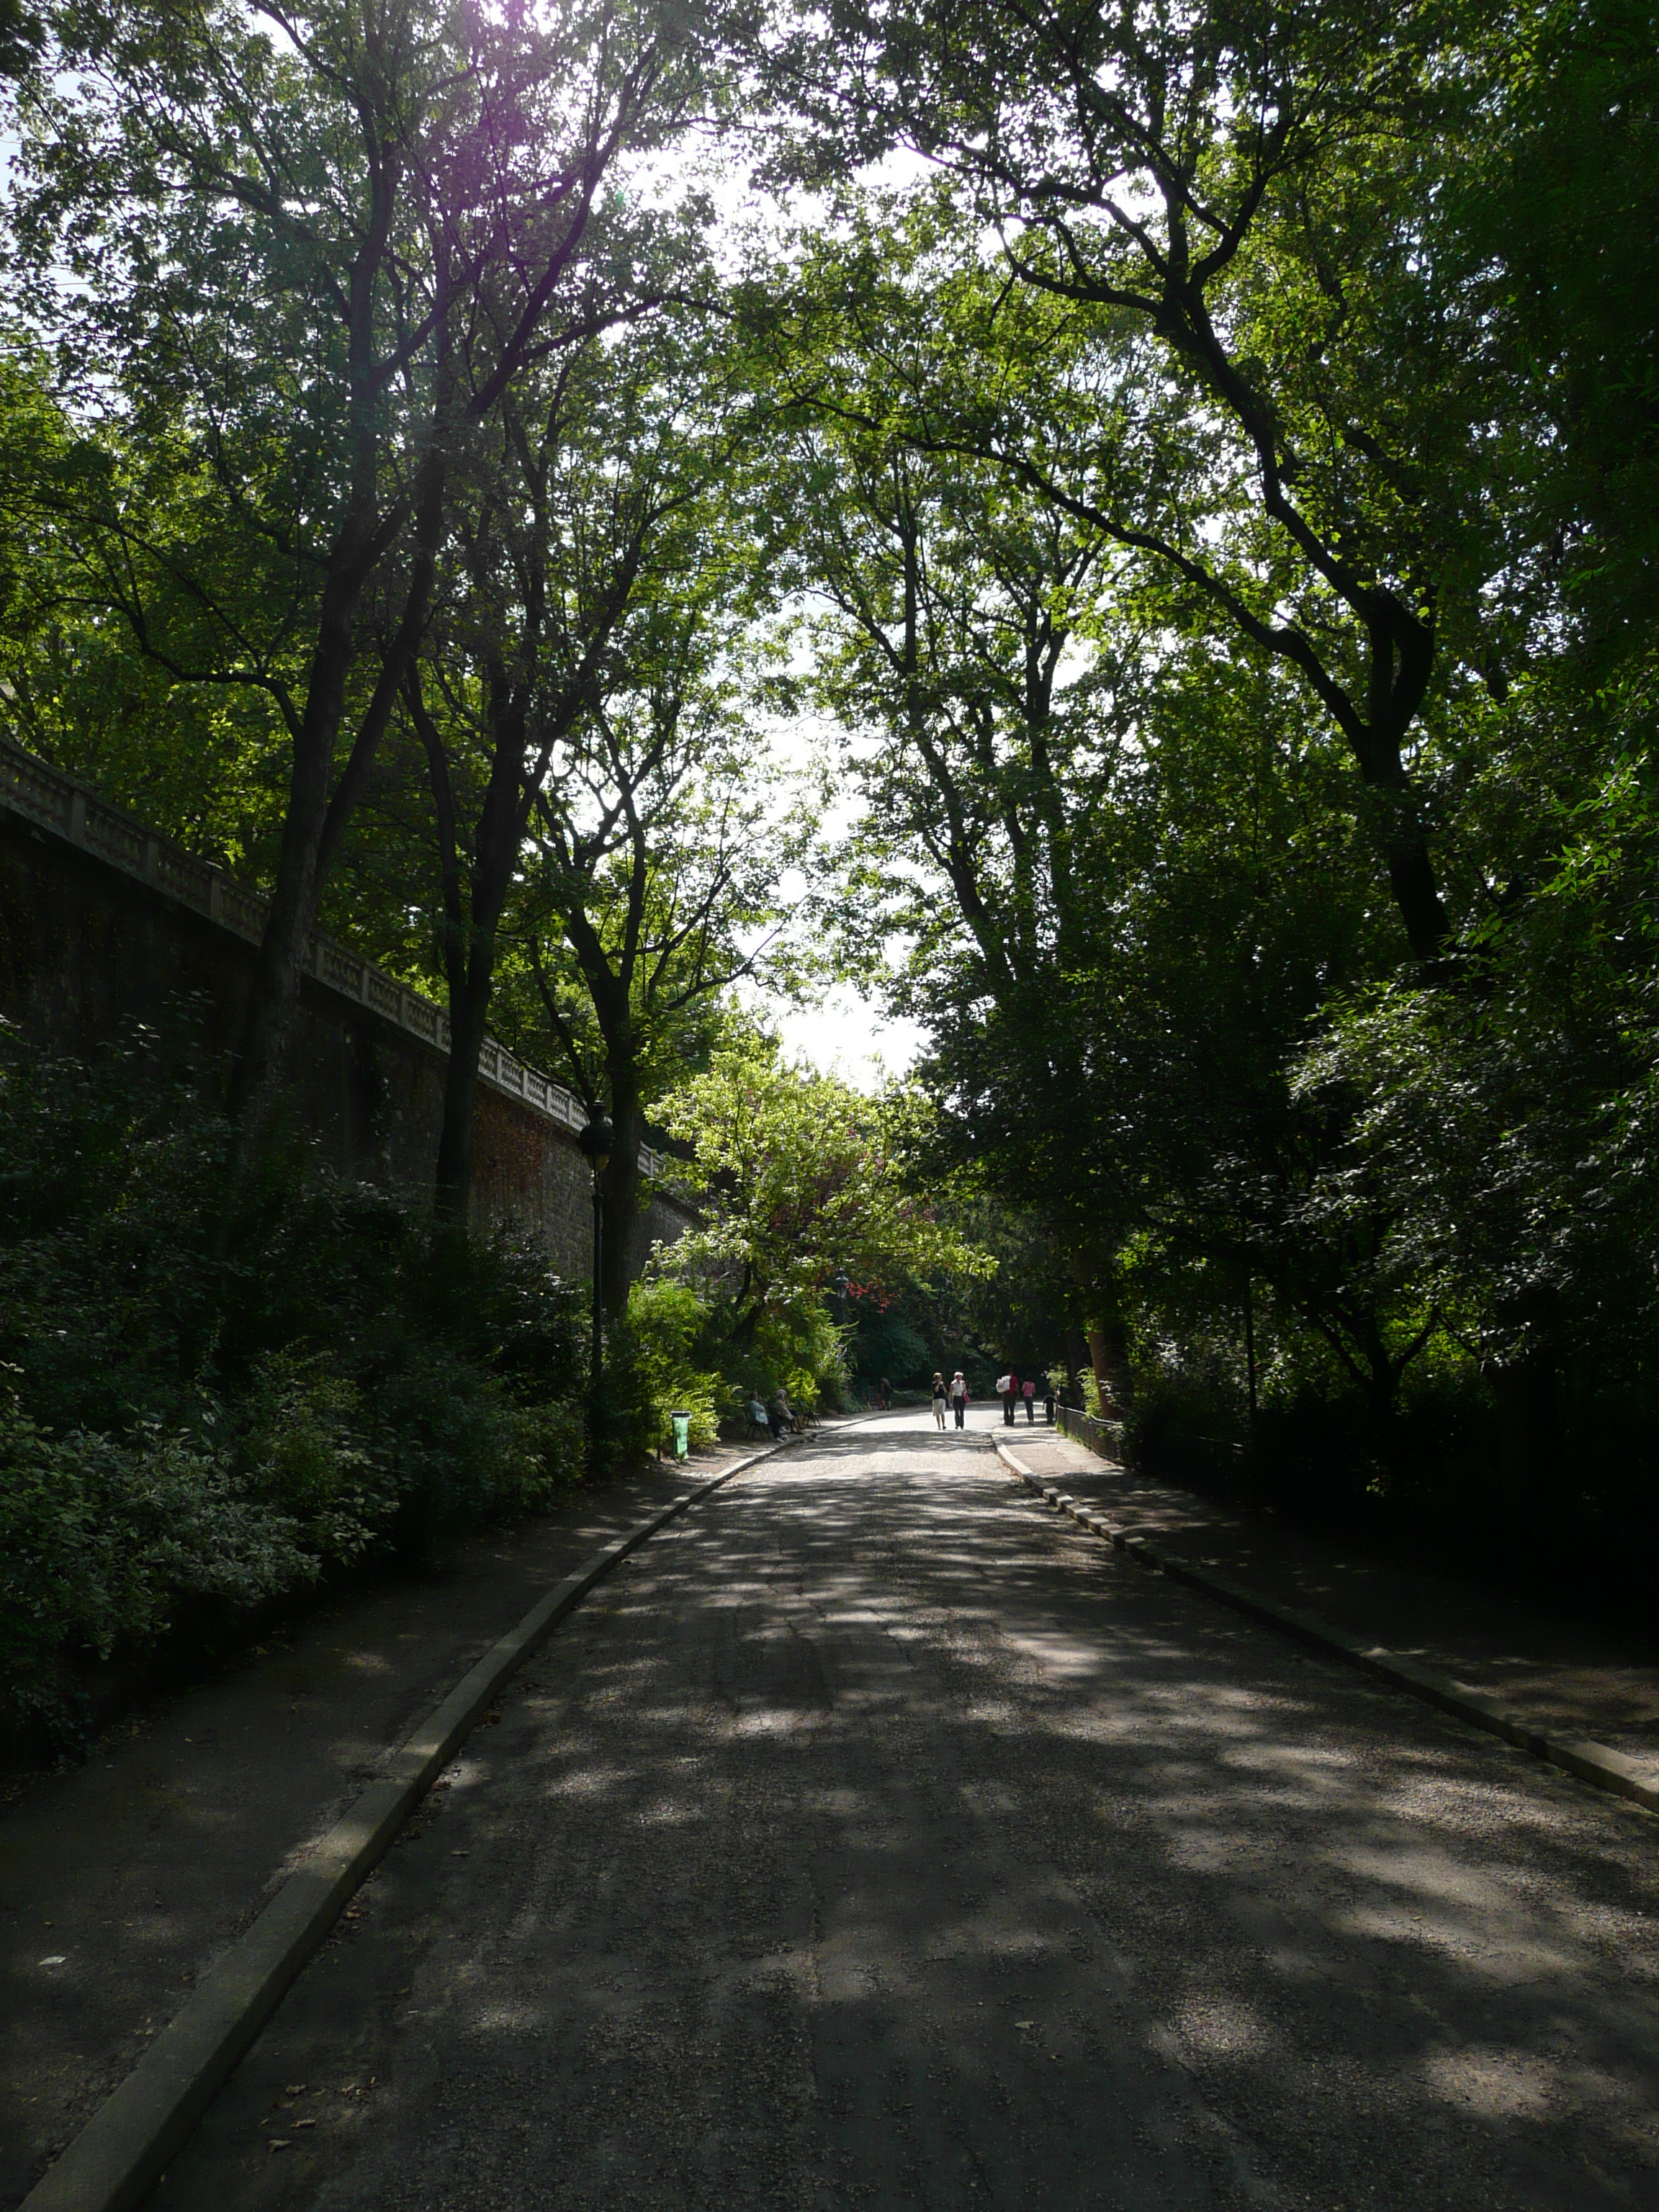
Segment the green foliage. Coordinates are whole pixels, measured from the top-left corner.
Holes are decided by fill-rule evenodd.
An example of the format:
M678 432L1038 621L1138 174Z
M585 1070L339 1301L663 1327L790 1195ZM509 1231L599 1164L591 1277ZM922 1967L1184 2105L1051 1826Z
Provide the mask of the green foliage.
M432 1238L400 1200L333 1176L298 1146L276 1146L242 1179L229 1173L227 1125L191 1086L168 1078L155 1039L88 1063L13 1057L0 1075L0 1151L9 1164L0 1194L0 1351L8 1371L1 1500L8 1578L0 1595L0 1662L14 1694L40 1694L59 1650L153 1643L190 1597L240 1610L377 1548L417 1548L491 1516L542 1507L581 1469L582 1341L572 1296L526 1253Z
M846 1403L848 1377L842 1332L823 1305L807 1302L761 1314L752 1328L734 1331L729 1305L697 1286L660 1270L675 1263L672 1251L630 1290L628 1327L607 1340L607 1397L611 1402L610 1435L613 1451L630 1445L636 1454L671 1442L669 1414L676 1410L691 1414L691 1448L707 1449L742 1422L744 1403L752 1396L766 1403L781 1386L795 1405L809 1412L838 1409Z
M236 11L61 14L64 67L34 70L33 15L0 15L0 69L21 79L0 410L0 709L7 731L262 881L291 827L286 767L307 760L314 858L345 755L402 702L335 880L333 917L412 974L473 968L471 1004L611 1106L615 1218L632 1212L635 1136L664 1097L700 1225L626 1301L613 1266L607 1454L650 1449L676 1402L709 1435L738 1389L831 1403L847 1378L1048 1356L1081 1328L1145 1451L1251 1449L1365 1499L1499 1495L1543 1528L1563 1488L1586 1528L1659 1462L1655 871L1656 41L1641 0L1545 0L1499 15L1348 0L1300 12L828 4L776 22L751 61L778 102L775 169L834 189L833 217L719 301L700 195L666 212L628 189L585 200L568 262L544 187L667 131L703 82L703 30L604 13L480 19L394 8L386 76L365 69L351 12L320 3L277 46ZM136 1108L108 1068L8 1076L0 1348L13 1363L16 1508L45 1559L132 1507L130 1576L86 1552L85 1636L185 1589L234 1591L541 1495L571 1462L574 1322L521 1255L430 1249L397 1203L328 1178L289 1146L231 1184L211 1115ZM763 959L788 984L775 927L814 843L760 757L759 701L836 724L849 811L833 952L930 1034L920 1083L866 1101L738 1033L725 986ZM190 1496L228 1535L151 1567L143 1498ZM378 233L363 185L384 123L406 152ZM501 113L500 197L470 199L468 146ZM920 181L872 191L866 164L895 146L921 155ZM300 744L326 630L331 726ZM475 273L441 311L433 248L442 238ZM59 1455L68 1522L40 1522ZM538 267L566 272L523 322Z
M918 1194L910 1169L921 1149L929 1118L924 1100L913 1088L894 1087L876 1099L863 1098L838 1079L784 1063L775 1041L761 1036L724 1047L663 1109L664 1125L692 1154L679 1173L702 1207L703 1222L675 1246L665 1261L681 1279L699 1280L730 1313L732 1334L752 1339L765 1319L812 1313L837 1277L852 1288L894 1288L915 1276L946 1269L973 1275L991 1264Z
M86 1647L106 1656L118 1642L149 1643L166 1632L182 1598L209 1596L246 1607L316 1576L321 1555L307 1547L300 1517L268 1498L259 1498L220 1455L195 1437L138 1424L125 1439L79 1429L55 1437L25 1414L13 1390L0 1403L0 1688L26 1709L49 1701L56 1662L64 1648Z
M735 1418L736 1391L714 1366L703 1364L709 1335L708 1310L689 1285L649 1276L630 1286L625 1346L631 1357L625 1377L641 1407L638 1446L646 1450L671 1442L670 1414L676 1410L691 1415L690 1445L694 1450L708 1450L717 1442L722 1424ZM618 1397L624 1387L624 1375L617 1376Z
M680 1316L682 1388L693 1388L693 1367L719 1376L728 1393L769 1400L781 1385L808 1412L846 1403L856 1314L879 1310L897 1296L931 1297L924 1286L943 1279L975 1279L994 1264L939 1208L920 1195L918 1173L931 1116L915 1091L896 1087L873 1099L859 1096L837 1078L787 1065L773 1041L763 1036L726 1043L663 1107L665 1125L691 1152L678 1172L696 1197L699 1225L655 1257L653 1280L633 1294L640 1310ZM690 1352L692 1312L701 1316L695 1360Z
M878 1305L873 1301L860 1301L856 1329L848 1346L860 1377L873 1386L884 1378L896 1388L919 1388L927 1382L936 1363L930 1338L904 1312L892 1304Z

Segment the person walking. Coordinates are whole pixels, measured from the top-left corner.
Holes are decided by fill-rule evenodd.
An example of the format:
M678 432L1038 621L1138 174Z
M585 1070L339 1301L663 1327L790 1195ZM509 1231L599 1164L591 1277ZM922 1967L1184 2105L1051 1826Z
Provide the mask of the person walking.
M1036 1385L1034 1379L1028 1377L1023 1385L1023 1393L1029 1426L1035 1425L1035 1403Z
M946 1386L942 1374L936 1370L933 1379L932 1395L933 1413L938 1428L942 1431L945 1426Z
M958 1370L954 1372L950 1387L950 1397L954 1411L955 1427L962 1430L965 1425L965 1409L969 1396L969 1390L963 1370Z
M1051 1376L1045 1378L1043 1395L1046 1422L1049 1426L1054 1426L1055 1422L1055 1407L1056 1402L1055 1388Z
M998 1387L1003 1395L1004 1425L1012 1428L1015 1424L1015 1408L1019 1398L1021 1390L1020 1381L1017 1374L1012 1370Z

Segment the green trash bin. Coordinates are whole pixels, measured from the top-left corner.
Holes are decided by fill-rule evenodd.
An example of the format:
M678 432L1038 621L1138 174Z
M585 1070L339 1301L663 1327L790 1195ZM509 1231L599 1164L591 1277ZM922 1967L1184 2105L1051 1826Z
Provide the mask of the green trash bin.
M685 1412L673 1411L670 1414L676 1459L685 1460L688 1456L691 1413Z

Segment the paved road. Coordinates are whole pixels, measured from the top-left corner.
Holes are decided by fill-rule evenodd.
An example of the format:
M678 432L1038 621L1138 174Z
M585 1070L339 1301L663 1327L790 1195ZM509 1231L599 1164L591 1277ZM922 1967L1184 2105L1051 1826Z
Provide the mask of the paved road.
M1006 1440L1039 1480L1085 1501L1119 1526L1148 1538L1162 1554L1212 1569L1273 1601L1308 1612L1326 1623L1490 1695L1550 1733L1599 1741L1632 1759L1659 1787L1659 1615L1650 1605L1645 1634L1625 1617L1600 1628L1576 1611L1556 1611L1541 1595L1505 1592L1468 1577L1414 1565L1354 1533L1308 1527L1239 1499L1218 1498L1103 1460L1056 1430L1022 1424Z
M1033 1504L976 1438L895 1423L820 1445L738 1482L635 1558L547 1647L310 1970L161 2187L158 2204L200 2212L719 2208L1317 2208L1317 2212L1659 2206L1659 1823L1135 1568Z
M422 1577L392 1573L289 1619L264 1650L132 1717L126 1741L113 1730L81 1767L40 1778L0 1813L0 2208L14 2207L191 1996L197 1979L266 1903L286 1873L385 1765L386 1753L547 1589L599 1549L686 1490L686 1471L665 1468L583 1488L548 1515L515 1528L487 1529L455 1546ZM702 1459L691 1479L712 1474L718 1462Z

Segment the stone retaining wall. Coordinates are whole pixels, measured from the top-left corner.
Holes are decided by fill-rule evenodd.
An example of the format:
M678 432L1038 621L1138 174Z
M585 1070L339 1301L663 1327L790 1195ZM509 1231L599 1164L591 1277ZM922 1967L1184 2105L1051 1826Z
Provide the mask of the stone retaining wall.
M0 1013L41 1050L82 1055L142 1023L193 1065L227 1066L252 980L264 902L46 765L9 746L0 747ZM339 1170L425 1197L432 1190L449 1031L441 1008L320 935L313 940L285 1072L292 1112ZM575 1140L586 1115L570 1094L489 1039L480 1060L473 1219L479 1229L512 1220L532 1231L561 1273L574 1279L591 1274L591 1177ZM636 1268L655 1240L673 1241L689 1218L656 1194L636 1226ZM641 1152L647 1177L660 1171L660 1156Z

